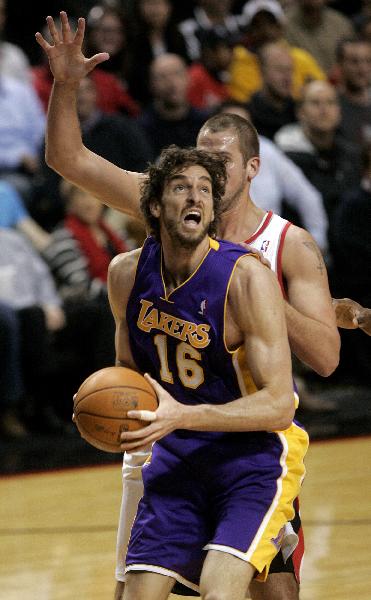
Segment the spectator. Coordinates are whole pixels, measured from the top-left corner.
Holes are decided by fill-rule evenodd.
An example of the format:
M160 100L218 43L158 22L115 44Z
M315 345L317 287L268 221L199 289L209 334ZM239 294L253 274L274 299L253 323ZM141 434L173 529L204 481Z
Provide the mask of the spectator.
M84 143L92 150L123 169L135 170L144 170L153 157L153 152L141 127L134 121L124 115L103 113L97 106L97 92L94 78L89 76L81 82L77 101L78 111ZM40 175L39 188L33 202L33 212L38 221L43 224L46 229L50 230L57 225L64 215L64 203L60 195L60 178L44 164Z
M154 60L151 65L150 74L150 82L153 98L153 102L139 118L139 122L143 127L147 136L151 141L156 156L158 156L163 148L173 143L183 147L195 145L198 132L208 115L191 106L187 97L188 85L188 78L187 65L181 57L173 54L164 54Z
M64 327L65 317L61 300L56 291L53 280L46 265L23 236L15 230L0 228L0 302L11 308L14 312L10 319L13 323L12 332L21 337L13 349L13 377L16 377L14 370L16 368L19 378L23 377L27 403L23 408L27 416L33 415L36 427L59 428L60 424L53 409L53 399L50 395L50 387L54 364L51 350L53 337L58 330ZM19 352L21 356L21 372L19 372ZM22 389L22 382L20 378L18 388ZM18 400L20 392L17 393Z
M136 170L142 170L153 157L149 142L138 123L123 115L113 114L108 115L102 112L97 105L97 90L94 79L90 76L81 81L77 101L77 106L84 142L87 147L123 169Z
M70 354L70 364L74 368L75 384L90 372L114 364L114 325L108 304L106 283L108 266L112 258L117 254L126 250L125 244L106 223L103 216L104 208L100 201L69 183L62 181L62 194L65 200L67 213L66 217L59 227L53 232L51 244L46 248L44 255L54 276L59 292L64 301L64 307L68 324L55 340L59 353L65 353L67 349Z
M266 44L260 51L259 56L263 83L261 90L252 95L249 105L249 109L252 120L259 134L272 139L277 131L286 124L296 121L295 103L291 93L292 88L293 66L293 60L288 50L278 42Z
M41 228L37 222L31 217L26 208L21 197L13 186L5 181L0 181L0 227L5 228L14 228L27 237L29 240L38 251L42 251L49 242L50 238L49 234Z
M325 79L325 75L311 54L296 46L290 46L284 38L284 32L285 16L280 4L277 0L250 0L244 7L243 15L246 31L242 44L237 45L234 49L233 57L230 69L230 75L229 90L232 97L239 101L246 102L250 100L252 94L259 90L262 86L262 77L257 53L266 43L279 42L290 52L293 62L293 70L292 93L294 98L298 98L302 87L307 81L315 79Z
M148 104L151 99L150 92L148 85L150 65L153 59L162 54L169 53L177 54L186 59L187 55L184 39L172 19L172 6L169 0L138 0L132 4L132 20L129 24L128 31L128 46L130 50L131 61L128 78L131 94L143 105Z
M0 302L0 359L1 363L0 378L0 435L9 438L20 438L25 436L27 432L19 417L20 405L24 393L23 380L23 376L21 364L20 330L20 324L15 310L6 303Z
M338 51L338 63L340 80L339 85L339 94L342 117L340 127L341 132L346 139L357 144L364 143L371 138L371 44L366 41L358 39L346 39L339 44Z
M27 202L30 198L32 187L32 179L39 166L39 153L43 138L45 126L45 118L43 110L38 98L31 85L8 76L1 74L0 99L0 177L11 182Z
M139 115L140 111L140 107L125 89L121 81L114 75L96 67L91 73L91 77L96 87L97 93L97 104L100 110L105 113L122 113L131 117L135 117ZM53 78L48 64L42 64L32 68L32 82L46 113L47 110L53 83Z
M101 68L96 68L91 72L90 76L93 80L96 87L97 95L97 105L103 112L108 113L120 112L126 115L135 117L139 115L140 110L139 106L130 95L120 79L113 74L106 71ZM53 79L46 56L42 52L40 64L32 68L32 80L33 84L46 113L53 83ZM43 29L43 34L46 39L50 39L49 30L46 25Z
M371 43L371 9L369 13L361 14L357 15L354 19L354 24L356 32L360 39Z
M199 61L193 63L189 68L189 79L188 98L193 107L206 110L211 109L230 96L227 85L229 78L229 70L231 63L233 54L233 50L228 40L211 31L200 34L200 44L201 52Z
M287 14L286 32L285 36L289 43L305 49L313 55L325 73L329 73L333 67L336 61L336 49L340 40L353 35L354 31L351 23L345 16L333 9L326 6L326 0L298 0L298 2L288 9Z
M299 168L269 139L263 136L259 136L260 150L260 166L259 173L252 181L250 191L254 203L265 210L271 210L275 213L291 220L297 225L303 226L309 231L324 252L327 247L327 217L323 207L322 199L318 191L307 179ZM250 116L245 106L232 100L224 102L219 108L219 112L230 112L250 120ZM290 215L284 214L290 209Z
M359 181L360 173L359 153L355 147L345 140L336 132L340 121L340 107L336 92L331 84L321 81L315 81L306 85L303 91L302 101L298 110L299 122L282 128L275 136L275 140L278 145L302 170L306 176L321 193L329 221L331 222L341 193Z
M99 68L116 76L126 88L127 82L128 57L126 21L122 12L112 6L96 4L90 11L87 18L87 35L86 39L87 47L87 54L91 56L100 52L109 52L110 59L100 64Z
M240 19L235 15L231 13L232 0L198 0L197 4L194 10L193 17L186 20L180 23L179 28L185 40L188 56L191 61L199 60L200 56L200 42L199 38L202 32L212 30L221 36L233 43L237 41L241 34Z
M126 251L126 247L122 239L118 237L105 222L103 215L104 207L100 201L89 194L75 187L70 183L62 181L62 194L66 203L66 216L63 222L52 234L51 243L45 250L44 255L56 280L59 292L62 298L66 299L70 297L91 297L105 295L108 265L116 254Z
M371 212L371 143L367 143L363 151L363 177L359 185L341 195L330 227L330 239L334 265L333 287L338 298L340 294L349 296L364 306L371 307L371 239L370 234ZM370 386L370 376L371 350L370 339L366 337L362 331L350 332L343 330L342 335L342 361L343 371L349 364L349 374L358 381Z
M26 55L20 47L12 43L5 41L4 36L4 32L6 21L6 0L0 0L0 49L1 63L0 70L2 75L14 78L22 82L31 82L31 74L29 61Z

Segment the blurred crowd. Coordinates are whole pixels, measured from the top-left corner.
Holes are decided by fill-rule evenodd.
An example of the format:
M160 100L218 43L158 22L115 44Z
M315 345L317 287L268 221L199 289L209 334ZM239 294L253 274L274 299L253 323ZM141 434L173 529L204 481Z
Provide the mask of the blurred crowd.
M140 223L103 206L97 199L65 182L44 163L44 138L48 101L53 82L49 66L32 36L39 29L47 39L46 11L67 10L71 20L86 17L86 56L108 51L111 59L100 64L80 86L78 108L84 145L124 169L141 172L167 145L194 146L199 129L209 116L221 110L235 112L251 119L260 134L262 167L251 188L254 203L308 229L325 255L333 297L350 297L367 307L371 302L371 1L279 0L197 0L186 2L174 0L130 0L50 2L32 8L32 19L15 19L11 3L0 2L0 436L23 437L32 432L69 431L72 393L90 372L114 363L114 327L107 300L106 280L108 264L115 254L139 246L146 235ZM360 331L342 331L342 360L332 382L370 387L371 340Z

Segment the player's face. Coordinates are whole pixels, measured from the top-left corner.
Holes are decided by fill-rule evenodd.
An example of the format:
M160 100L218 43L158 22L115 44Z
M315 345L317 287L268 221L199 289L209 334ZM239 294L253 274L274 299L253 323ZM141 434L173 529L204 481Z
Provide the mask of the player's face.
M215 133L206 128L199 134L197 142L197 148L207 151L214 152L223 152L226 156L228 160L227 165L227 182L225 192L222 203L222 211L224 212L236 205L242 197L246 201L247 195L248 169L244 162L240 147L237 133L231 129Z
M203 167L196 165L188 167L180 172L173 175L166 185L164 191L161 204L156 205L154 214L160 218L161 237L162 241L167 237L184 248L195 248L207 235L210 224L214 218L211 176Z

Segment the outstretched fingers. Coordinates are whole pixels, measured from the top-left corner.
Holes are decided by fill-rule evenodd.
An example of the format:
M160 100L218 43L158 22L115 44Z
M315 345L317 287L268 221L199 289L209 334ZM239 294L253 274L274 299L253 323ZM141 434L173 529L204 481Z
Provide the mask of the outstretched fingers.
M85 19L81 17L78 19L78 23L76 31L73 39L73 43L81 48L83 43L85 31Z
M54 20L51 16L47 16L46 20L49 30L52 39L54 43L54 45L58 45L60 42L60 38L58 30L55 24Z
M70 43L73 39L73 38L67 14L65 11L61 11L60 14L62 37L64 43Z
M110 55L106 52L102 53L99 53L95 55L89 59L86 60L86 64L89 72L99 64L109 59Z
M51 50L53 46L50 45L44 38L40 32L38 32L35 34L35 38L37 42L46 53L47 53Z

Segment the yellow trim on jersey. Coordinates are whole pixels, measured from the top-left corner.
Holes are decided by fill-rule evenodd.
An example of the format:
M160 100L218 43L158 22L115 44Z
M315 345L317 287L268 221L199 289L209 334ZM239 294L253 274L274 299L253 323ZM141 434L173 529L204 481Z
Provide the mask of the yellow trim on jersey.
M271 506L265 516L252 544L246 554L247 559L259 571L261 579L265 580L268 573L270 564L277 552L277 547L274 543L284 525L293 518L295 513L293 505L294 500L299 494L300 488L305 475L304 459L309 445L309 437L305 430L294 423L286 431L276 432L282 442L283 448L280 461L282 468L282 475L277 481L277 492Z
M258 391L258 389L248 368L247 365L244 346L240 346L234 354L232 361L237 377L238 382L242 396L250 395Z
M182 287L192 279L198 271L207 257L211 249L218 251L219 247L219 242L209 237L209 248L200 262L196 268L190 276L183 282L178 286L172 290L169 294L167 294L166 287L163 274L163 251L161 246L161 262L160 266L161 276L163 286L164 294L164 300L169 301L170 296L176 291Z
M135 269L134 282L135 282L137 274L138 266L140 258L147 240L148 240L148 236L144 241L144 242L141 248L140 249L140 253L139 251L137 263Z
M216 251L218 251L220 246L219 242L215 239L209 237L209 240L210 248Z

